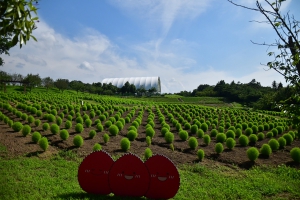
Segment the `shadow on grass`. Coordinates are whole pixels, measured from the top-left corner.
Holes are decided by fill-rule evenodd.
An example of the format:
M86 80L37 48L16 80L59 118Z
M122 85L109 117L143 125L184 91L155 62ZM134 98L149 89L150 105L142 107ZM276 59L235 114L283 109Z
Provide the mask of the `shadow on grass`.
M240 163L237 165L241 168L247 169L251 169L255 164L255 162L253 161L246 161L241 163Z
M43 153L45 151L34 151L36 152L31 152L26 154L26 157L29 157L38 156L38 155Z
M141 199L145 200L147 198L139 197L122 197L118 196L102 195L90 194L83 192L73 192L75 193L70 193L58 195L57 196L55 199L82 199L99 200L108 200L106 199L115 200L143 200Z

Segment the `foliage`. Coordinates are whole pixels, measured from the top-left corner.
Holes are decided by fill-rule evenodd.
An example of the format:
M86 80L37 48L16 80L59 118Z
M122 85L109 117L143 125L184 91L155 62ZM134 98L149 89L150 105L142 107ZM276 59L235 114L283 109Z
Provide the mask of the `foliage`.
M93 151L100 151L102 148L100 144L98 143L96 143L93 147Z
M152 141L151 137L147 136L146 137L146 142L147 146L150 146Z
M83 125L81 123L77 123L75 127L75 131L78 133L82 133L84 129Z
M280 137L279 136L278 141L280 148L284 148L286 145L286 139L284 137Z
M72 126L72 122L69 120L68 119L65 123L65 127L66 129L70 129Z
M249 139L249 142L254 144L255 143L256 143L258 139L257 135L253 134L251 134L248 139Z
M77 135L73 138L73 144L77 147L81 147L82 146L84 141L82 137L83 136Z
M190 137L188 141L188 144L190 148L194 150L195 149L198 147L198 140L194 137Z
M44 137L40 139L39 142L39 146L45 151L46 151L49 145L48 143L48 139L45 137Z
M22 130L23 126L21 122L14 122L12 126L12 129L16 132L18 132Z
M170 132L167 132L164 137L166 142L170 144L171 143L174 141L174 134Z
M24 125L22 129L22 135L25 136L26 136L31 133L31 127L28 125Z
M44 131L47 131L50 127L49 123L44 123L42 127Z
M32 140L34 143L38 143L41 138L41 134L39 132L35 131L32 135Z
M286 133L282 135L284 136L283 137L286 141L286 145L291 145L292 141L293 143L293 138L290 134Z
M245 135L241 135L238 140L240 145L246 147L244 146L248 146L249 142L249 140L247 136Z
M216 137L216 142L219 143L224 143L225 142L227 138L225 134L223 133L218 133Z
M231 150L232 149L235 147L236 143L236 141L232 138L227 138L226 143L226 147Z
M294 147L290 152L290 154L292 158L296 163L300 163L300 148L298 147Z
M120 143L121 149L126 152L127 151L130 149L130 140L129 142L128 138L122 138L121 142Z
M129 130L127 134L127 138L131 141L134 141L135 139L138 135L138 133L137 132L133 130Z
M224 149L224 148L222 143L217 143L215 146L215 152L218 154L222 153Z
M69 80L67 79L57 79L54 83L55 87L56 87L62 92L65 90L69 87Z
M205 155L205 154L204 150L200 149L197 151L197 156L200 162L204 159Z
M52 134L57 134L58 133L60 129L58 125L57 124L53 124L50 126L50 130Z
M206 146L210 144L211 140L210 136L207 134L206 133L203 137L203 141Z
M119 132L119 130L117 126L116 125L112 125L109 127L109 131L111 135L116 136Z
M69 137L69 132L65 129L64 129L60 131L60 138L63 140L67 140Z
M152 152L150 148L146 148L144 154L145 160L149 159L152 155Z
M110 137L106 132L103 136L104 143L107 143L109 141Z
M247 151L247 155L249 160L251 161L255 161L258 157L259 156L259 152L257 148L255 147L250 147Z
M183 130L182 129L179 133L179 136L181 140L185 141L188 139L188 135L189 136L187 131Z
M277 140L275 139L270 139L268 143L270 146L273 152L274 151L275 151L279 149L279 144Z
M260 149L260 153L265 156L269 156L268 157L271 155L272 151L272 150L269 144L263 144L261 148Z

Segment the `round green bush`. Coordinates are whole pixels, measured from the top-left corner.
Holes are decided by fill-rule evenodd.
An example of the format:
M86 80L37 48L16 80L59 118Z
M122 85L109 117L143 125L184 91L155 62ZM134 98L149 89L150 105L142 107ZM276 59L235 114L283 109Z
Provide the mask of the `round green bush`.
M139 127L139 123L137 121L133 121L131 125L137 128Z
M290 134L293 138L294 140L296 136L296 134L294 133L296 132L290 131L287 133Z
M80 123L83 124L83 118L80 116L79 116L75 119L76 123Z
M109 128L112 124L113 123L109 120L105 122L104 125L105 127Z
M145 160L149 159L152 155L152 152L150 148L146 148L144 154Z
M300 148L296 147L294 147L290 152L290 154L292 158L294 161L294 162L299 163L300 163Z
M229 138L233 138L234 140L235 136L235 132L232 130L228 130L226 133L226 137Z
M206 133L203 137L203 141L206 146L210 144L211 140L210 136L207 134Z
M58 116L56 119L56 123L59 127L62 123L62 118Z
M202 129L198 129L197 136L199 138L203 138L204 134L204 131Z
M106 120L106 116L103 114L102 113L99 117L99 118L101 121L105 121Z
M67 120L72 121L73 119L74 118L70 115L68 115L67 118Z
M174 141L174 134L170 132L167 132L164 137L166 142L170 144L171 143Z
M178 131L182 130L182 129L181 125L178 121L175 126L176 130Z
M77 135L73 138L73 144L77 147L81 147L82 146L84 141L82 137L83 136Z
M151 138L152 137L147 136L146 139L146 143L149 147L150 146L152 141Z
M235 135L238 139L242 134L242 129L238 128L237 128L235 132Z
M187 140L189 135L187 131L183 130L182 129L179 133L179 136L181 140L186 141Z
M41 134L38 132L34 132L32 135L32 140L34 143L38 143L41 138Z
M63 140L67 140L69 137L69 132L65 129L64 129L60 131L60 138Z
M257 135L253 134L251 134L248 139L249 139L249 142L253 144L257 142L258 138Z
M12 126L12 129L16 132L18 132L22 130L23 128L23 126L21 122L14 122Z
M273 137L276 137L278 134L278 130L275 128L274 128L270 131L273 132Z
M49 122L55 122L56 118L54 115L50 114L47 116L48 123Z
M39 142L39 146L45 151L46 151L49 145L48 143L48 139L45 137L44 137L40 139Z
M255 161L258 157L259 156L259 152L257 148L255 147L250 147L247 151L247 155L249 160L251 161Z
M284 137L286 141L286 145L291 145L292 141L293 143L293 138L290 134L286 133L285 134L284 133L282 137Z
M284 137L280 137L279 136L278 141L280 148L284 148L286 145L286 139Z
M282 134L284 129L283 126L277 126L276 128L278 132L278 134Z
M130 149L130 140L129 142L128 138L122 138L121 142L120 143L121 149L126 152L127 151Z
M119 128L117 129L122 130L124 126L123 125L121 121L118 121L114 124Z
M9 127L13 127L12 126L14 122L12 120L8 120L7 124L8 124Z
M198 146L198 140L194 137L190 137L188 141L188 144L191 149L196 149Z
M167 127L163 127L161 130L161 134L164 138L165 135L169 130Z
M218 132L223 133L224 133L224 127L223 126L219 126L218 128Z
M216 137L216 142L219 143L224 143L225 142L227 138L225 133L218 133Z
M273 136L273 131L272 133L271 131L267 133L266 136L268 138L272 138Z
M202 123L200 128L205 132L208 130L208 126L207 123L203 122L205 123Z
M134 141L138 135L136 131L132 130L129 130L127 134L127 138L131 141Z
M98 143L96 143L93 147L93 151L100 151L102 148L100 144Z
M33 123L35 119L34 118L34 117L30 115L27 120L29 124Z
M204 159L205 155L205 154L204 150L200 149L197 151L197 155L200 162L201 161Z
M248 136L249 136L253 133L253 129L251 128L247 128L245 131L245 135Z
M148 127L146 130L146 136L148 136L152 138L153 138L155 134L155 130L151 127Z
M249 140L247 136L245 135L241 135L238 140L240 145L245 147L248 146L249 142Z
M42 127L44 131L45 131L49 130L50 126L49 123L44 123Z
M232 149L235 147L236 143L235 139L231 138L227 138L226 143L226 147L231 150Z
M191 134L196 134L198 131L198 126L194 124L193 126L192 124L191 128L190 126ZM186 124L185 127L186 129ZM187 128L187 130L188 130L188 129Z
M65 127L66 129L70 129L72 126L72 122L68 120L65 122Z
M104 143L107 143L109 141L110 137L106 132L103 136Z
M264 124L263 126L262 124L258 126L258 131L260 132L264 131Z
M26 136L31 133L31 127L28 125L24 125L22 129L22 135L25 136Z
M117 126L116 125L112 125L109 127L109 131L111 135L116 136L119 132L119 130Z
M87 127L87 128L91 127L92 123L92 120L88 118L88 119L85 120L85 127Z
M96 125L96 129L100 132L101 132L105 129L104 128L101 123L101 122Z
M75 131L78 133L82 133L84 129L83 125L81 123L77 123L75 127Z
M216 137L218 133L218 130L214 129L212 129L210 133L211 138L212 137ZM203 130L201 129L198 130L202 130L203 134L204 134ZM219 132L222 133L224 132Z
M274 151L275 151L279 149L279 143L276 139L272 138L274 139L269 140L268 144L269 144L273 152Z
M258 133L257 137L259 141L263 140L265 137L264 133L263 132L259 132L261 133Z
M27 120L28 116L26 113L22 113L21 118L23 120Z
M89 137L92 138L94 138L96 135L96 131L95 130L91 130L89 133Z
M268 157L271 155L272 151L272 150L269 144L263 144L261 148L260 149L260 153L265 156L269 156Z
M222 143L217 143L215 146L215 152L218 154L222 153L224 149L224 148Z
M50 130L52 134L56 134L59 133L60 128L59 127L57 124L53 124L50 126Z
M38 127L40 126L41 122L41 120L40 119L36 119L34 122L35 126Z

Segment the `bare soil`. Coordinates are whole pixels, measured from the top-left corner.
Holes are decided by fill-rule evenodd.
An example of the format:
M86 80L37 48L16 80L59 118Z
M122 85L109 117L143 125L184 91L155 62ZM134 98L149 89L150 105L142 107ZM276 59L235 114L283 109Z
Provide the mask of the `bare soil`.
M91 128L85 128L81 135L84 139L83 147L77 148L73 145L73 137L78 134L74 129L76 122L73 121L73 127L69 129L70 137L65 141L61 140L59 134L54 135L48 130L43 132L42 125L46 120L42 120L40 127L36 127L31 123L32 132L39 131L44 136L48 138L50 144L48 149L44 152L38 145L32 142L31 135L25 137L19 132L15 132L6 124L2 120L0 123L0 143L6 147L7 151L0 151L0 156L9 158L17 156L37 156L41 158L50 157L62 150L70 150L74 152L80 157L84 157L91 153L95 143L101 143L102 149L114 156L119 156L125 153L120 149L120 142L123 137L126 137L127 130L131 123L127 123L117 136L110 136L110 140L106 145L102 138L104 133L109 133L106 127L103 132L98 132L93 139L89 138L89 134L90 130L96 130L96 125L93 124ZM236 147L232 150L227 149L224 143L224 151L220 154L216 154L214 149L216 142L214 137L208 146L205 146L202 140L198 138L199 147L205 151L205 159L201 162L204 164L209 164L213 161L221 165L234 166L248 169L255 165L265 165L272 166L285 165L300 169L300 164L294 163L290 155L290 150L294 147L300 147L300 140L294 140L291 145L272 153L269 158L259 157L254 163L249 161L246 152L249 147L241 147L236 138ZM165 120L170 124L171 132L175 134L174 145L174 151L170 150L170 145L166 143L160 132L161 126L156 115L154 122L156 124L155 129L156 133L152 140L151 149L154 154L163 154L172 160L176 165L197 163L199 161L197 157L197 150L190 149L187 141L182 141L178 135L178 131L172 126L170 121ZM145 109L142 122L138 129L138 136L135 141L131 142L131 146L129 152L133 153L143 158L145 149L148 147L145 141L146 136L145 129L146 123L149 113ZM28 123L5 110L0 109L1 112L8 116L13 120L22 122L24 124ZM263 144L268 142L269 137L252 145L259 149ZM63 129L66 119L64 119L60 128ZM128 111L123 113L122 118L127 115ZM138 109L135 116L132 119L132 121L137 117ZM91 120L94 122L97 118L97 116Z

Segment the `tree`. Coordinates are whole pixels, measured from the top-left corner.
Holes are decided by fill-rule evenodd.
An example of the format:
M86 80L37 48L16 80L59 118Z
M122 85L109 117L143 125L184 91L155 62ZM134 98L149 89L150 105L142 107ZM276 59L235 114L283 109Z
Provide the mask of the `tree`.
M76 80L74 80L70 82L70 87L76 91L77 91L77 93L83 89L84 87L84 83L80 81Z
M69 87L69 80L67 79L57 79L54 83L55 87L56 87L61 91L63 92L65 90Z
M38 2L37 0L0 0L0 54L4 53L9 55L8 50L19 42L20 48L31 38L37 41L35 37L32 35L32 31L37 28L34 22L38 22L38 17L33 17L32 14L37 15L37 10L36 6ZM0 65L1 67L4 63L3 59L0 56Z
M54 85L54 80L53 79L49 77L46 77L42 79L42 85L47 88L47 90L51 87L55 86Z
M276 90L277 88L277 84L275 80L272 82L272 89Z
M269 52L268 55L274 57L273 61L268 62L267 65L270 69L273 69L283 76L288 83L294 88L291 96L284 101L280 102L280 106L283 110L287 111L289 116L293 119L294 124L298 125L298 129L300 129L300 118L298 117L300 114L300 100L299 96L300 92L300 43L298 35L300 31L300 22L295 19L294 16L289 14L289 12L284 14L280 11L282 3L286 0L274 0L274 2L270 2L269 0L265 0L266 6L263 7L259 1L256 1L256 8L252 8L241 5L235 3L231 0L227 0L232 4L251 10L259 12L266 18L266 21L258 23L267 23L273 28L276 33L278 37L273 44L259 43L252 42L261 45L265 45L269 47L277 47L279 52Z
M121 93L126 94L124 93L129 93L130 89L130 83L127 81L122 87L120 90Z
M31 91L33 87L40 86L42 81L39 75L39 74L34 75L30 73L30 74L27 75L24 79L24 81L30 82L28 84L28 86L30 90Z

